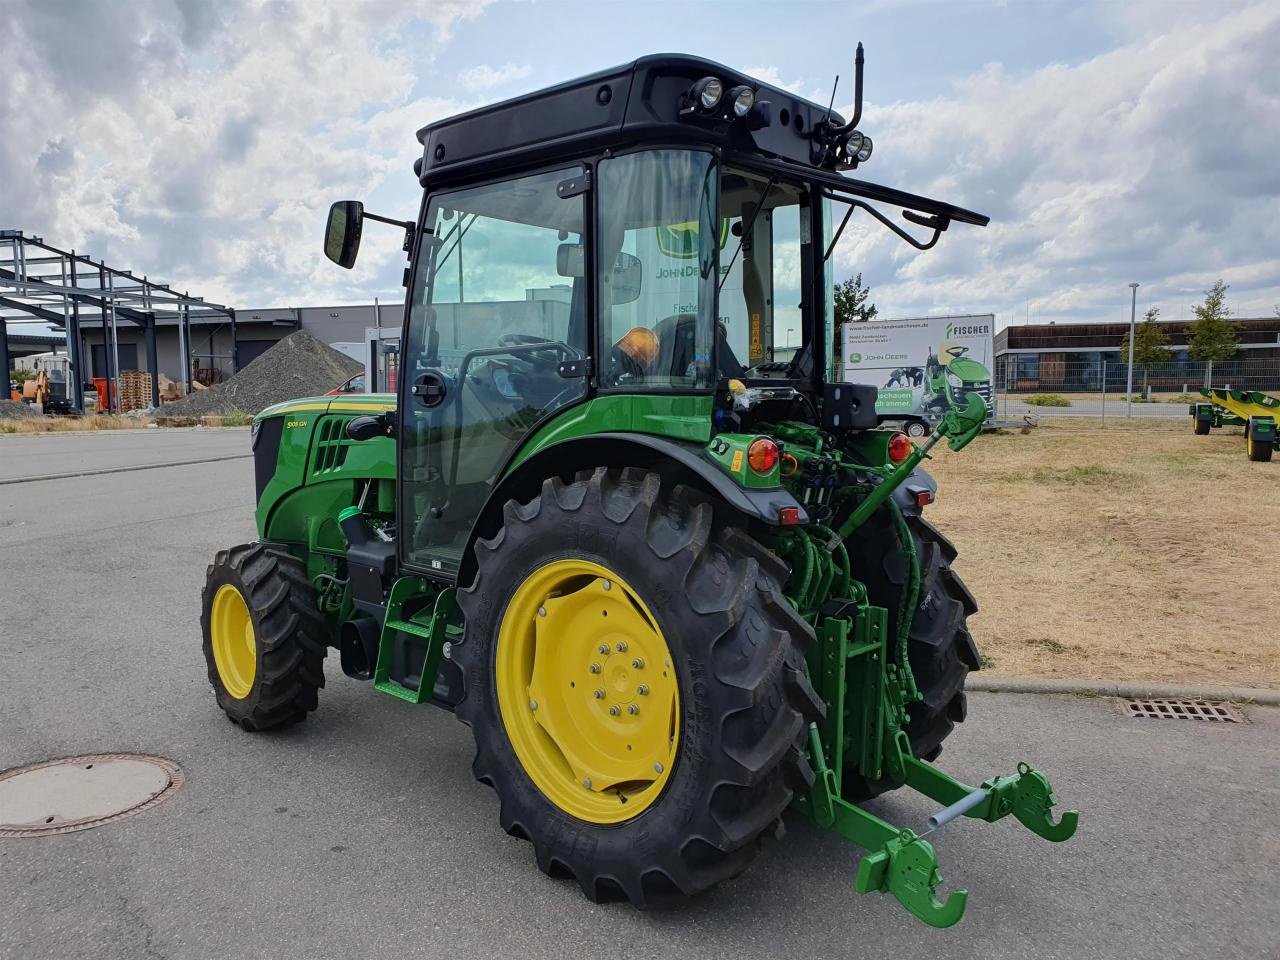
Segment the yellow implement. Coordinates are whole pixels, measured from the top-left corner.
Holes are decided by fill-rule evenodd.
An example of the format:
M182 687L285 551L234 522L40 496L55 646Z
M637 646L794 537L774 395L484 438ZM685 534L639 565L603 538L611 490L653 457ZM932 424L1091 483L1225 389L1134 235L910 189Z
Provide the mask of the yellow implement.
M1280 422L1280 399L1258 391L1246 391L1217 388L1203 388L1200 392L1215 404L1230 413L1246 421L1252 417L1269 417Z
M1200 391L1211 403L1191 406L1194 430L1198 434L1208 433L1210 427L1231 424L1243 425L1245 429L1246 451L1249 460L1263 462L1271 461L1277 442L1277 425L1280 421L1280 399L1258 391L1245 391L1216 388L1205 388Z

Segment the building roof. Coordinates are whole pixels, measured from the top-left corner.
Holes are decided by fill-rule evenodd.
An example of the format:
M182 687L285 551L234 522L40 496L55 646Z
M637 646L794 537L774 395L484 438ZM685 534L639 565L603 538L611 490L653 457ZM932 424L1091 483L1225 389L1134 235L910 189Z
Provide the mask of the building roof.
M1115 350L1129 331L1128 322L1059 323L1016 325L1007 327L995 334L996 353L1006 350L1037 350L1046 352L1063 351ZM1259 317L1255 318L1231 318L1237 329L1238 342L1243 346L1274 346L1280 343L1280 317ZM1166 331L1173 346L1184 346L1187 342L1186 332L1191 320L1158 320L1158 324Z

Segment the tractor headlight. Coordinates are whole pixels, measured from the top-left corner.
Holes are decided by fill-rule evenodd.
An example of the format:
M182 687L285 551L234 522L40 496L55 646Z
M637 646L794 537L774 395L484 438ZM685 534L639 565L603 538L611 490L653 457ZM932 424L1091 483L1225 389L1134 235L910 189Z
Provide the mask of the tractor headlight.
M719 79L714 77L705 77L695 83L690 92L690 99L698 109L704 112L709 112L715 109L720 102L723 94L723 85Z
M755 102L755 93L750 87L744 85L733 88L728 93L734 116L739 119L745 117L751 110Z
M261 419L255 418L251 425L251 451L256 451L257 446L262 423Z
M946 375L946 381L952 388L959 389L963 387L963 380L958 375L948 372Z

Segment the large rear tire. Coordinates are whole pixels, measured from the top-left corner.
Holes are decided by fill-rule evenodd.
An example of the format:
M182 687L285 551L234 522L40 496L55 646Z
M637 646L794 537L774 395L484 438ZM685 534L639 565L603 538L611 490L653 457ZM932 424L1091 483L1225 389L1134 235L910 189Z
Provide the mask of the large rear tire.
M1212 425L1211 421L1195 417L1193 420L1193 427L1195 435L1209 435Z
M699 892L746 869L763 836L776 834L794 791L813 784L804 741L807 723L821 715L822 705L806 679L804 656L813 632L781 595L787 566L742 531L716 522L712 508L681 486L665 491L657 474L600 468L570 484L549 478L531 503L506 503L503 528L493 539L476 544L476 579L458 594L466 635L451 651L466 680L456 715L471 727L476 742L475 776L496 791L507 833L533 842L537 864L547 874L574 877L589 900L625 898L640 907ZM644 725L661 693L672 705L655 711L665 726L659 735L672 761L636 763L636 754L653 747L653 730ZM652 696L636 695L634 684L651 677ZM610 769L609 779L583 772Z
M978 610L975 599L951 568L958 553L950 541L922 517L919 507L903 507L904 518L912 537L921 575L919 595L908 639L908 657L922 700L909 705L907 733L915 756L931 761L941 753L943 741L966 716L967 705L963 686L968 673L980 669L980 657L967 626L967 618ZM882 508L846 542L854 576L866 584L870 603L887 608L891 649L896 649L900 601L908 587L909 569L888 510ZM842 777L842 792L847 800L862 801L894 788L892 781L870 781L849 768Z
M254 542L218 552L208 568L202 598L203 651L217 703L229 718L247 731L261 731L297 723L318 706L318 689L324 686L323 661L327 652L325 621L316 606L314 591L301 561L277 548Z

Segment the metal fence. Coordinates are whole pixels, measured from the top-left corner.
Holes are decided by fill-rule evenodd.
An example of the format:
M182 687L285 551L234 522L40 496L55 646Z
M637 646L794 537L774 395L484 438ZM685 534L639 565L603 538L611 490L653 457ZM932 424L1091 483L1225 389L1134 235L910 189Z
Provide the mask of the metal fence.
M1007 354L997 357L994 372L998 418L1017 417L1029 412L1028 400L1035 395L1051 395L1050 399L1062 398L1070 404L1064 409L1036 405L1035 409L1045 413L1060 412L1105 417L1124 408L1129 380L1128 364L1112 360L1055 360L1042 356ZM1201 399L1200 390L1204 386L1269 392L1280 396L1280 355L1212 363L1184 360L1144 368L1135 364L1131 381L1135 402L1149 401L1156 404L1183 404ZM1147 408L1146 415L1175 412L1173 406L1163 409Z

